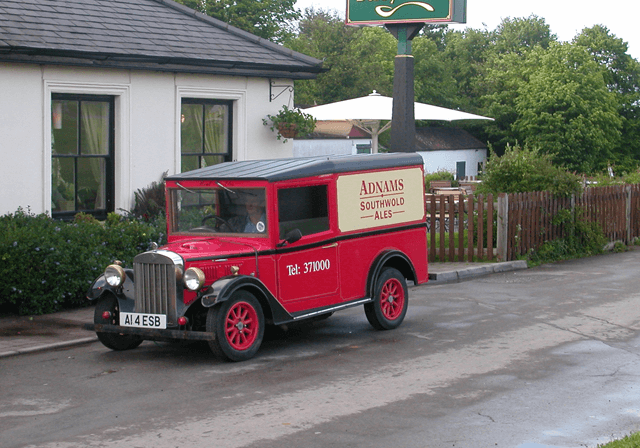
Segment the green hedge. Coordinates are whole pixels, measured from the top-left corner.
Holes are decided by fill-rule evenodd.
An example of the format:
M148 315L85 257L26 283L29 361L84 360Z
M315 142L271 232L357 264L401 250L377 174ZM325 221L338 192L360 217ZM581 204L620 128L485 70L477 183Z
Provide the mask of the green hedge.
M452 187L456 187L460 184L455 180L454 174L448 171L444 170L439 170L432 173L426 173L424 178L425 184L425 188L427 192L429 191L431 184L430 186L431 181L452 181Z
M106 222L100 222L88 215L78 214L72 222L57 221L45 214L35 215L20 208L16 213L0 216L0 313L28 315L49 313L86 304L86 293L91 283L107 265L118 259L131 266L134 255L149 249L152 242L164 243L166 230L163 216L148 223L128 217L124 218L114 213L110 214Z

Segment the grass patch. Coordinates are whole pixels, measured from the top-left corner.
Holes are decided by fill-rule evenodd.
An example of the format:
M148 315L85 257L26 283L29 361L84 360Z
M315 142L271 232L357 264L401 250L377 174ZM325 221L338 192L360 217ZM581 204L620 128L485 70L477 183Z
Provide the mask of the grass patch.
M445 260L440 259L439 252L441 236L438 230L435 235L435 252L431 253L431 234L427 233L428 248L430 255L433 255L432 262L457 262L458 258L457 256L453 259L446 258ZM448 254L450 240L453 235L449 232L445 232L444 237L444 246ZM468 250L468 230L465 228L463 236L463 248ZM453 232L454 244L454 248L459 250L459 232ZM480 258L476 255L474 255L472 261L475 262L495 262L495 259L490 261L485 258ZM464 256L464 262L468 261L466 252ZM471 248L475 248L475 245Z
M599 448L640 448L640 433L634 433L619 440L613 441L609 443L602 445L598 445Z

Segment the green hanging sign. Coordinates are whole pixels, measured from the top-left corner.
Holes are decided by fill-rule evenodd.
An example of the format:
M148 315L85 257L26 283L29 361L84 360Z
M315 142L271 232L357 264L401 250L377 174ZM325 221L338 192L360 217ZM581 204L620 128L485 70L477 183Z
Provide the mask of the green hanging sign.
M466 0L347 0L346 23L351 25L368 24L417 23L466 23Z

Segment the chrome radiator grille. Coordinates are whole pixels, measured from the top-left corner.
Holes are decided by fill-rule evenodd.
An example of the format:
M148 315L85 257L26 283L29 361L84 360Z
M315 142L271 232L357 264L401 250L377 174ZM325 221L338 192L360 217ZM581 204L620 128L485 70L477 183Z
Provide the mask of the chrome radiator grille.
M166 314L168 325L175 325L177 321L177 300L176 269L182 269L181 260L177 255L172 253L148 252L136 256L134 260L135 304L135 311L141 313Z

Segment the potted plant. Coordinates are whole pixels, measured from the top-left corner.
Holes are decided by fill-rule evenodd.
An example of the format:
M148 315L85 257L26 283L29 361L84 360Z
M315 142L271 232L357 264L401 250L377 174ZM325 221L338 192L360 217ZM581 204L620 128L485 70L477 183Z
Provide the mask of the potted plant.
M270 127L271 131L278 131L278 141L284 138L283 142L286 142L288 138L301 137L308 135L314 131L316 123L316 119L312 116L303 112L299 109L289 109L286 105L275 115L267 115L267 119L263 119L263 124Z

